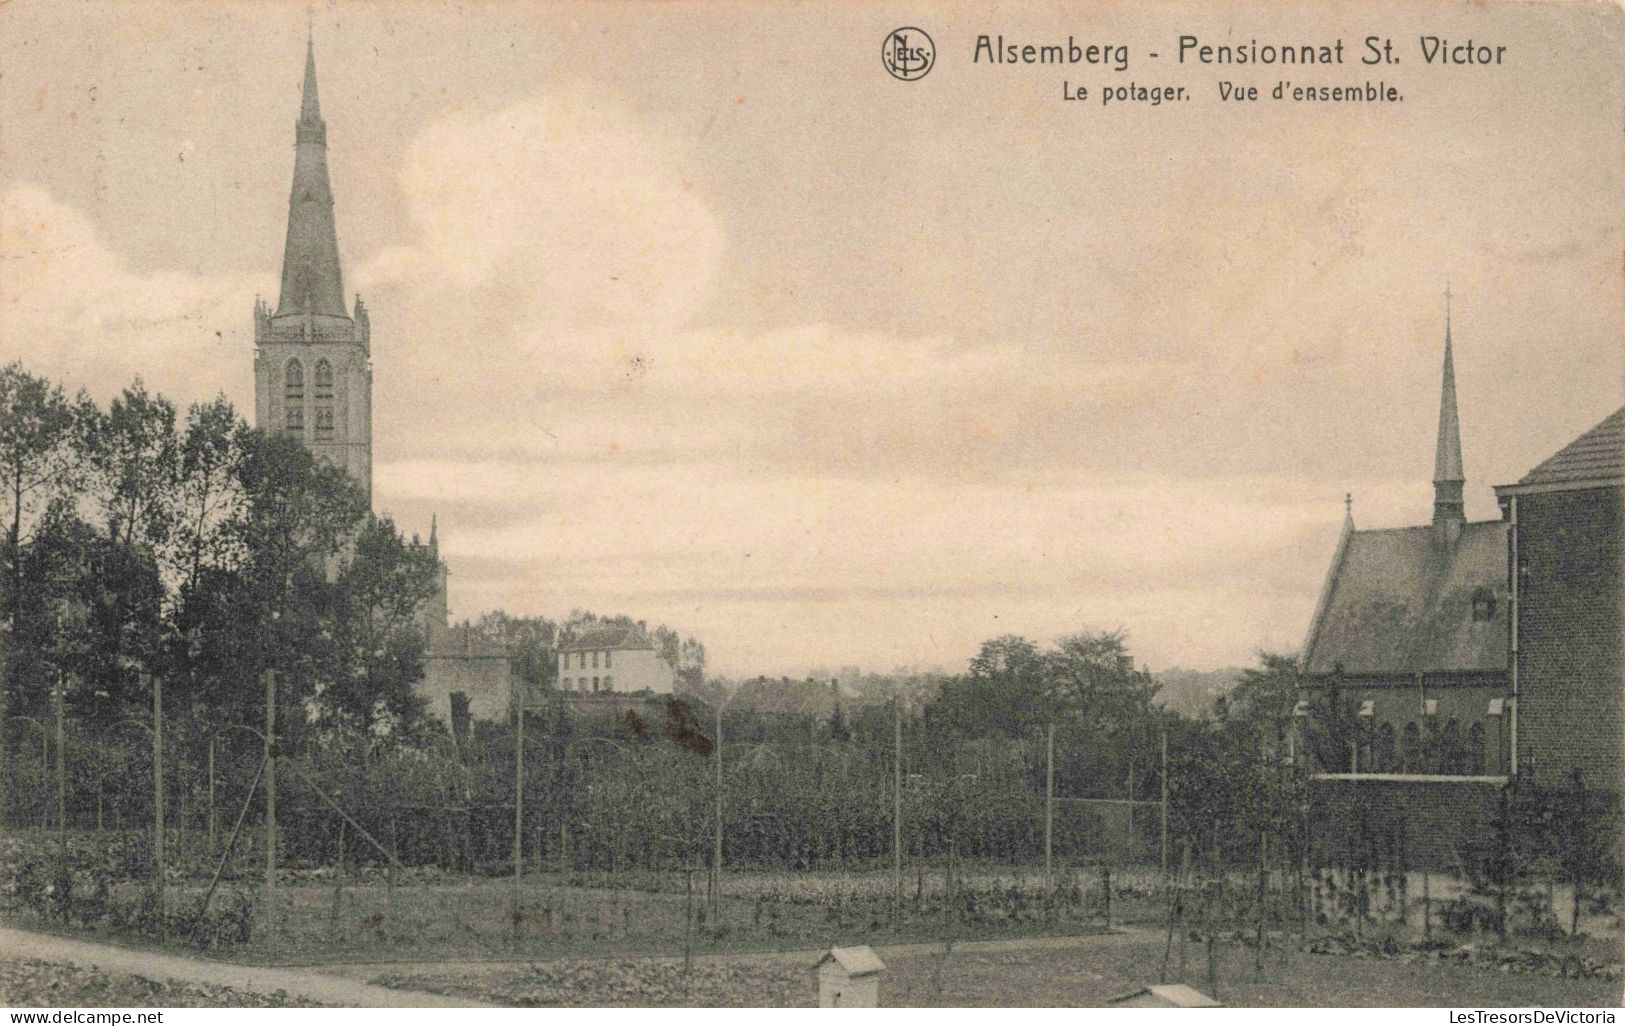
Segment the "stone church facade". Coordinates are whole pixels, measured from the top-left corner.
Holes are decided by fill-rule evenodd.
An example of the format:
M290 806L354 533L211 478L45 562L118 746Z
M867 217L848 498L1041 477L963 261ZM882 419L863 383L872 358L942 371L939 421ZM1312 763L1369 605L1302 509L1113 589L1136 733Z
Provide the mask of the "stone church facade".
M359 296L346 307L338 251L333 196L327 167L326 128L320 113L313 44L307 43L303 88L296 133L294 169L279 296L274 307L255 300L255 423L261 430L294 436L319 456L349 472L372 502L372 371L369 315ZM466 714L482 720L506 717L514 691L505 649L467 624L449 623L446 564L439 558L438 525L433 524L427 545L436 562L436 592L420 614L426 645L425 674L418 688L433 715L448 723Z

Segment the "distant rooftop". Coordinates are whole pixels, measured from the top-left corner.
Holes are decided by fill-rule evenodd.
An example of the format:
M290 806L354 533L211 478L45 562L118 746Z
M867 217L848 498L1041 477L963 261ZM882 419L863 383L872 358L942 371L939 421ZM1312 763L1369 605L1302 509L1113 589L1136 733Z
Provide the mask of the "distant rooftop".
M599 650L653 650L654 646L643 630L634 626L593 628L582 632L573 640L561 646L559 650L563 652Z

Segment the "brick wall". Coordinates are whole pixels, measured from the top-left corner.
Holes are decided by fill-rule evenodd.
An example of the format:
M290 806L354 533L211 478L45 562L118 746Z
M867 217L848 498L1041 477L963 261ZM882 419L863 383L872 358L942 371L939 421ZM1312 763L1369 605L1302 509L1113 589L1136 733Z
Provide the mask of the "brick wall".
M1518 728L1519 754L1542 786L1559 786L1573 769L1581 768L1590 787L1615 787L1621 776L1622 714L1622 660L1621 489L1602 489L1526 494L1518 496L1518 556L1522 570L1519 592L1520 705Z
M1309 825L1313 865L1344 866L1359 864L1361 846L1373 853L1377 863L1452 872L1474 861L1493 837L1504 786L1495 782L1442 779L1404 780L1365 777L1356 779L1314 779L1310 786Z

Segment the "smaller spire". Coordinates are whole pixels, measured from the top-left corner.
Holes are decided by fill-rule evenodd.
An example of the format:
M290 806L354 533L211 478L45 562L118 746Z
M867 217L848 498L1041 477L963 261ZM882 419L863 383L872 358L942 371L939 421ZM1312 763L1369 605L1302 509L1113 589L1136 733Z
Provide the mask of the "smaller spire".
M429 535L428 545L432 554L438 555L437 518L437 514L431 513L431 527Z
M1434 524L1457 525L1465 522L1463 491L1465 477L1462 456L1450 319L1451 292L1448 283L1445 291L1446 309L1446 330L1435 464L1433 480L1435 491Z
M1345 518L1347 523L1352 524L1352 492L1345 493L1345 508L1346 514Z

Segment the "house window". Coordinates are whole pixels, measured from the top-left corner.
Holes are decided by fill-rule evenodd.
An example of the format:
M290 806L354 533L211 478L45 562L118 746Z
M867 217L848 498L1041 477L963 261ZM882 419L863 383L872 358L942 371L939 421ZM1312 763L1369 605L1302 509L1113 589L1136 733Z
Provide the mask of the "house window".
M603 678L603 690L608 692L613 690L613 679L610 675Z
M604 655L604 668L607 669L611 668L611 652L605 650Z
M599 689L600 681L598 677L594 676L592 679L592 690L596 693Z
M562 688L565 690L569 690L572 685L572 679L568 677L565 677L562 682Z
M599 653L597 651L593 651L591 656L593 668L598 668L598 657Z

